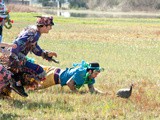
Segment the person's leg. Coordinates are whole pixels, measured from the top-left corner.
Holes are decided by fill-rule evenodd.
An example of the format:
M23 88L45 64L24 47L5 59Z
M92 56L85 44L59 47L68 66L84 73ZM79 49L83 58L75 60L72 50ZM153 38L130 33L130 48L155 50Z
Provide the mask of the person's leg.
M4 66L0 64L0 93L2 93L4 88L8 85L9 85L10 74L6 69L5 67L4 69Z
M27 61L23 70L23 72L26 72L34 74L37 80L38 79L40 81L44 79L45 79L46 72L44 70L40 65Z
M10 71L1 65L0 66L0 92L1 94L6 96L10 96L11 92L11 88L13 90L20 95L25 97L28 96L21 87L20 87L16 85L16 81L12 78L11 79L12 73Z
M24 97L27 97L28 96L26 92L25 91L24 86L26 85L27 87L27 83L30 83L31 79L35 79L34 78L39 81L43 80L45 77L45 72L42 67L38 65L31 62L27 61L25 65L24 66L23 65L22 72L16 73L12 76L11 87L15 92ZM29 75L29 79L25 79L24 76L25 72L26 73Z
M8 94L4 91L7 86L9 84L9 81L8 82L4 80L2 77L3 75L0 70L0 95L2 95L2 96L6 94ZM2 78L2 79L1 78Z
M36 78L36 80L40 81L44 79L45 75L45 72L42 67L36 64L32 63L28 61L27 61L25 65L22 70L22 72L16 73L12 76L11 87L15 92L24 97L27 97L28 96L23 86L27 85L27 82L30 82L31 79ZM25 80L24 75L26 72L29 76L30 74L30 79L26 79ZM26 81L27 80L29 81Z
M44 67L44 70L45 68L47 75L46 73L45 80L41 82L40 81L38 88L36 88L36 90L48 88L48 87L58 84L60 84L59 79L59 77L60 69L55 67L50 67L48 70L48 67Z

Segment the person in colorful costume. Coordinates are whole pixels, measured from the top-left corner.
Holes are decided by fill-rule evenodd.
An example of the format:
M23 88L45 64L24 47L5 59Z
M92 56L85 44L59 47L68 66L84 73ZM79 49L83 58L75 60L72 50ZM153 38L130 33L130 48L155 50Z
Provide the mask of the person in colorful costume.
M67 85L70 89L70 90L74 92L78 92L78 89L85 84L87 84L90 92L93 93L97 93L106 94L106 93L99 90L94 87L95 79L100 72L104 70L104 68L101 68L97 62L89 63L84 62L86 61L82 61L82 63L78 64L73 64L73 67L69 68L67 68L64 70L61 69L56 67L45 67L44 65L44 69L45 69L47 73L46 78L46 80L40 83L39 84L37 88L34 89L38 90L43 89L50 87L54 85L60 84L61 86L65 86Z
M53 17L49 16L37 16L37 21L36 25L32 25L27 27L22 31L20 33L18 37L14 40L14 44L18 45L17 46L17 48L12 48L10 58L10 66L14 74L18 72L26 72L31 74L37 81L41 81L45 80L45 77L46 73L40 65L34 63L29 61L27 58L27 54L30 52L34 53L36 56L40 56L47 60L52 60L50 59L54 56L57 57L57 55L55 52L51 52L43 50L38 44L38 41L42 34L47 33L52 29L52 25L54 25L53 21ZM23 85L21 82L21 80L17 80L14 85L13 83L11 86L11 88L15 89L15 91L21 95L21 96L26 97L28 96L26 92L24 90ZM19 89L18 91L16 90Z
M13 80L12 77L13 73L10 72L12 71L9 71L8 67L7 69L8 65L9 55L10 51L7 51L7 52L3 49L0 49L0 92L0 96L7 96L7 97L11 95L11 91L10 84ZM16 48L16 45L15 44L1 43L0 42L0 48L2 48L1 47L6 48L6 49L11 47Z
M0 0L0 96L10 96L11 94L10 82L11 84L13 80L12 76L13 74L8 68L8 63L10 52L10 48L14 48L18 47L15 45L17 44L7 43L2 42L2 38L3 26L5 26L5 28L10 29L12 26L8 10L7 10L5 5L3 1L4 0ZM8 26L7 24L8 22Z
M8 70L1 64L0 65L0 97L3 96L10 96L11 94L11 90L10 85L11 77L12 73Z

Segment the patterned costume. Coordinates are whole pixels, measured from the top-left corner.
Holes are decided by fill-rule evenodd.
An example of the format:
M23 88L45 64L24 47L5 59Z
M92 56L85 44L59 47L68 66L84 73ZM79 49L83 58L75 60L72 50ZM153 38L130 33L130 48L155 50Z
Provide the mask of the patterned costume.
M0 95L3 95L10 96L11 90L11 88L9 86L11 79L11 77L12 73L6 69L3 65L0 64Z
M43 79L45 76L45 72L42 67L29 61L28 61L26 57L29 52L31 52L38 56L42 56L43 51L44 52L37 43L41 35L39 31L38 31L36 26L32 25L34 26L30 26L24 29L16 39L15 38L14 44L18 45L17 46L17 48L13 49L10 57L10 66L13 68L17 68L17 66L19 70L24 72L28 72L34 74L37 79Z
M33 53L37 56L40 56L45 59L49 61L53 60L52 58L53 56L57 57L57 54L54 52L42 50L38 44L38 41L42 33L47 33L52 29L52 25L54 25L53 21L53 17L45 16L38 16L36 25L32 25L27 27L22 31L20 33L16 39L14 41L15 46L16 44L16 48L12 47L11 53L9 59L9 65L8 65L10 69L13 73L14 75L12 76L13 80L13 81L10 85L11 88L20 95L24 97L27 97L28 95L25 91L24 87L23 86L31 83L32 79L36 80L36 82L44 80L45 78L46 73L40 65L36 64L29 59L28 58L27 56L29 52L32 53Z
M14 75L7 69L9 56L8 56L10 53L11 52L7 49L6 48L5 44L3 47L3 44L1 48L0 46L0 55L1 53L0 58L0 95L5 96L10 96L11 92L10 83L12 80L11 75ZM10 22L9 16L10 18L9 14L8 10L7 10L5 5L3 1L0 1L0 45L2 41L2 37L3 27L4 25L8 30L8 28L5 23L8 22ZM11 28L10 26L9 29Z
M40 79L40 81L45 79L45 76L46 74L42 67L39 65L31 62L27 59L27 55L29 52L33 53L38 56L42 56L43 58L47 60L51 60L53 55L56 55L56 53L49 52L53 54L50 56L48 52L41 49L39 45L38 46L38 41L42 33L46 33L43 31L44 29L48 31L50 30L52 25L54 25L53 21L53 17L43 16L38 16L36 25L29 26L24 29L15 40L14 43L15 44L17 45L17 48L13 49L12 47L12 49L10 57L10 65L9 65L14 72L25 72L29 73L34 76L32 77L39 81ZM49 25L49 30L48 28ZM17 70L14 70L15 69Z

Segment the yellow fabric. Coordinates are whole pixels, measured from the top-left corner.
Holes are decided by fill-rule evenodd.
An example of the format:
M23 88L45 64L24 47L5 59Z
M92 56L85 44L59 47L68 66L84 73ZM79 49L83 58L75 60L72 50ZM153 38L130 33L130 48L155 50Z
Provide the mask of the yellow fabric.
M54 76L54 72L55 74L56 67L42 66L43 68L46 72L47 73L45 78L47 78L45 80L40 83L39 84L39 88L38 86L37 90L40 89L44 89L49 87L55 85Z

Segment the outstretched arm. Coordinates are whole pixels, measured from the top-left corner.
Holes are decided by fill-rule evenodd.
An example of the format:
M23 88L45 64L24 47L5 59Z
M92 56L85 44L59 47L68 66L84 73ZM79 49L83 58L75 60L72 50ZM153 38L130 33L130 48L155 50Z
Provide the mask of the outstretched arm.
M4 43L0 43L0 47L11 47L16 48L18 46L15 44Z
M94 88L93 84L90 85L88 84L89 91L92 93L105 94L106 94L106 93L99 90L95 88Z
M42 50L40 46L39 46L36 42L35 47L32 51L35 55L40 56L41 56L45 59L48 59L49 57L52 58L53 56L57 57L57 54L54 52Z
M67 84L71 91L77 93L78 91L75 86L75 84L74 80L70 79L69 79L66 84Z

